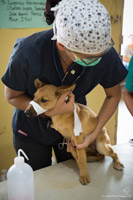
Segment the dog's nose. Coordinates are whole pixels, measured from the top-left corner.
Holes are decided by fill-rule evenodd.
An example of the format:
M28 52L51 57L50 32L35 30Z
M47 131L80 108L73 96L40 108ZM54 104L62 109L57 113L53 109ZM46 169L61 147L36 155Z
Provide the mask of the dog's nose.
M25 110L24 112L27 117L31 117L31 114L29 110Z
M33 109L28 109L24 111L24 114L28 117L32 118L37 117L37 114L35 110Z

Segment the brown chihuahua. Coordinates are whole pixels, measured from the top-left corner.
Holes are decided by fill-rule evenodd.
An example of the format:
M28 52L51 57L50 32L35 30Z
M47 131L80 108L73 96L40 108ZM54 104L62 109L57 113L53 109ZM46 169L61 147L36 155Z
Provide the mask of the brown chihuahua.
M95 128L99 119L97 117L93 111L86 106L81 104L75 103L78 116L80 120L82 127L82 132L78 135L80 136L75 136L74 131L74 112L69 112L51 117L52 121L52 123L51 127L55 129L65 138L69 140L73 140L75 144L79 144L83 142L85 136L90 134ZM35 80L35 85L37 89L37 91L35 92L33 101L43 108L44 109L48 110L54 108L59 98L64 92L69 91L67 90L73 91L75 87L75 85L69 86L70 87L63 86L57 87L53 85L45 85L38 79ZM113 161L113 167L118 170L122 170L124 167L122 163L120 161L118 157L117 153L115 153L111 145L109 136L105 128L103 128L99 134L95 142L96 148L96 149L99 154L92 157L91 161L95 161L99 160L105 156L109 156L112 157ZM72 154L78 165L80 172L80 182L84 185L88 184L90 181L89 173L88 172L86 150L84 149L79 150L72 147L71 146L70 151ZM28 116L37 116L37 114L34 108L30 103L25 112Z

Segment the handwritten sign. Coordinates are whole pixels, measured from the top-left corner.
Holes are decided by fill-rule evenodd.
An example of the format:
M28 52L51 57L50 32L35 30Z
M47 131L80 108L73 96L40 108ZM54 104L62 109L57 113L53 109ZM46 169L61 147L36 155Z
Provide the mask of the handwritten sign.
M46 1L47 0L0 0L0 28L25 28L44 27L49 27L48 24L47 25L43 12L44 14L44 9Z

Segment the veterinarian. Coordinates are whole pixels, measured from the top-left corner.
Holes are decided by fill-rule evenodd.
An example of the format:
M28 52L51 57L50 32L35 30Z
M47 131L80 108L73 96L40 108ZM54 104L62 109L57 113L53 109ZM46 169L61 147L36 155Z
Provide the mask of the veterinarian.
M121 96L120 83L127 75L127 71L123 65L119 56L113 47L113 41L111 38L111 31L109 14L102 4L95 0L50 0L46 0L45 16L48 24L53 24L53 29L37 33L21 39L17 39L7 67L7 69L2 78L2 80L5 85L5 95L8 102L15 107L12 123L13 133L13 142L16 152L19 148L23 149L29 158L28 162L34 170L49 166L51 163L52 149L53 146L58 163L71 158L70 152L66 152L66 144L63 149L60 149L58 144L62 143L63 139L61 135L49 126L50 123L49 116L57 115L63 113L74 110L74 101L82 104L86 104L86 100L85 96L99 84L103 87L106 97L104 102L98 115L99 120L96 128L91 135L87 136L82 144L76 147L79 148L85 148L93 142L102 128L108 121L116 110ZM37 78L48 84L53 84L57 86L62 85L71 85L76 83L76 87L73 94L69 91L62 95L53 110L49 110L44 114L46 117L39 116L35 118L29 118L25 116L24 111L34 96L36 89L34 85L34 80ZM70 100L66 102L66 97Z

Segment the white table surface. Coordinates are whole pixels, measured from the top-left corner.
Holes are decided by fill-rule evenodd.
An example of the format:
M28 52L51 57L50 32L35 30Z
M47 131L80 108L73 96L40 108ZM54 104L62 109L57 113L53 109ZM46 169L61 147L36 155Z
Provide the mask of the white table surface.
M113 168L112 163L112 159L109 157L105 157L105 159L99 162L92 163L88 163L88 168L91 180L91 182L87 185L81 185L79 181L79 171L75 161L74 160L70 160L45 168L38 170L34 172L35 184L35 199L38 200L133 200L133 147L128 144L121 144L113 146L119 156L125 167L123 171L118 171ZM7 182L5 181L0 184L0 200L8 200L7 193Z

